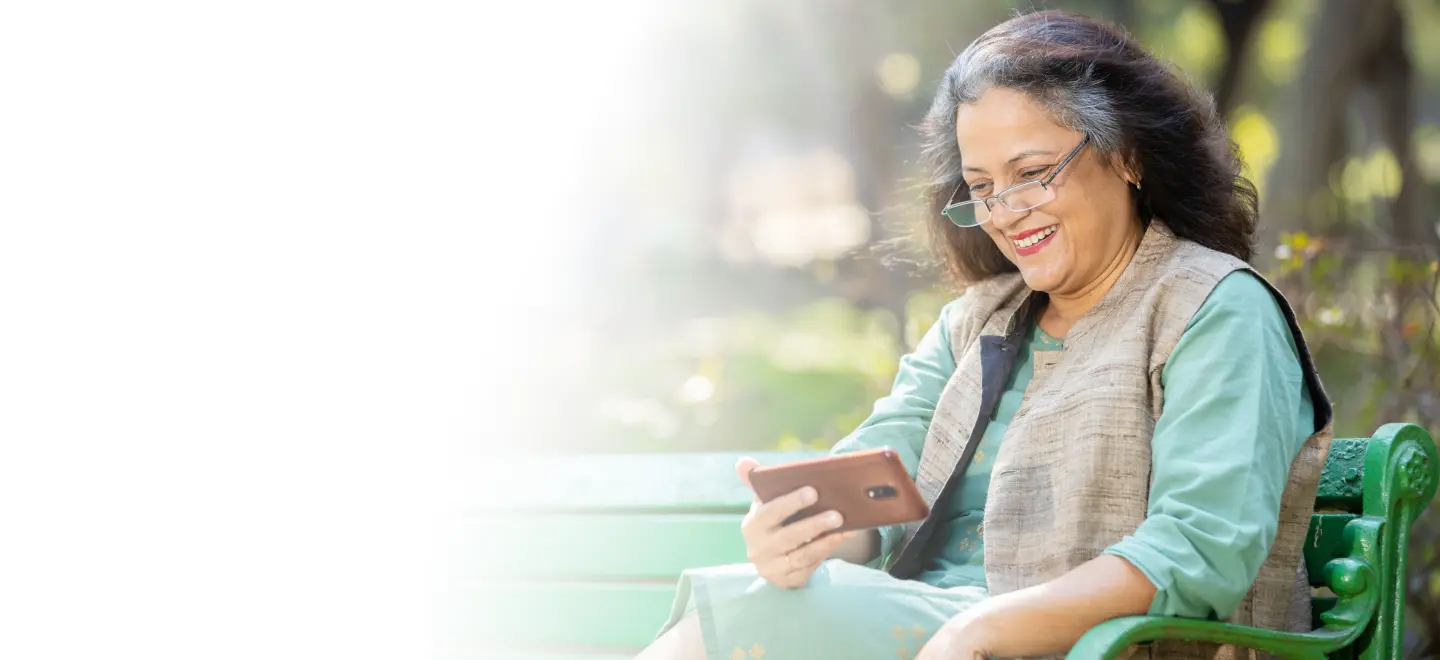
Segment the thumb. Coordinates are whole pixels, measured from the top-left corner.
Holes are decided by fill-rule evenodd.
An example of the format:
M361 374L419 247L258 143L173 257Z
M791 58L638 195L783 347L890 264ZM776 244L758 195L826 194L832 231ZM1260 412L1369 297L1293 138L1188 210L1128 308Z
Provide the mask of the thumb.
M739 459L736 464L736 471L739 478L745 486L753 491L753 487L750 480L750 471L761 465L753 458L747 456Z

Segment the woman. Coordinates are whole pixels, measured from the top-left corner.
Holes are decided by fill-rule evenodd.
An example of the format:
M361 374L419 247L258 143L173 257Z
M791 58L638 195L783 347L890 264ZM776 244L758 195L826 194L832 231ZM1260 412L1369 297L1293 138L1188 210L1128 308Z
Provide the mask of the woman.
M900 451L933 511L924 523L816 538L841 522L824 514L782 528L778 523L807 503L808 489L753 507L742 527L752 563L686 572L671 621L641 659L1033 657L1064 653L1090 628L1112 617L1143 614L1214 618L1273 629L1303 630L1310 622L1301 548L1329 438L1330 409L1289 306L1247 265L1256 221L1256 196L1213 105L1132 40L1108 25L1069 13L1043 12L1019 16L989 31L963 52L945 74L926 122L930 229L951 274L967 287L901 365L892 392L835 452L888 445ZM1214 657L1214 646L1166 641L1150 648L1151 657ZM736 466L743 480L754 461Z

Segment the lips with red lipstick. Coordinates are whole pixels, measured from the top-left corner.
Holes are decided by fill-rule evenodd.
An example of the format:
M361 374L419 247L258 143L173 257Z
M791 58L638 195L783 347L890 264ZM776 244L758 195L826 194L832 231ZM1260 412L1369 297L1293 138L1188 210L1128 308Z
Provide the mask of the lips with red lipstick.
M1051 242L1058 229L1058 225L1052 225L1022 232L1008 237L1018 256L1029 256L1038 252Z

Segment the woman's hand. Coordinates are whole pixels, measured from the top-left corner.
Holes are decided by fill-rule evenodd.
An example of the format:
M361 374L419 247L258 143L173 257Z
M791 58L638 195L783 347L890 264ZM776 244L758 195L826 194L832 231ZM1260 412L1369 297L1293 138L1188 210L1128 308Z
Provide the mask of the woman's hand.
M764 503L755 498L741 526L747 549L747 558L756 568L759 575L776 586L792 589L804 586L815 570L846 540L852 537L853 533L839 533L817 538L838 527L844 522L837 511L824 512L786 525L781 525L787 518L815 502L818 493L812 488L806 487ZM754 459L744 458L737 463L736 470L741 480L750 488L749 471L759 465Z
M974 621L974 617L968 617L963 613L944 624L923 647L914 660L986 660L992 656L988 649L988 645Z

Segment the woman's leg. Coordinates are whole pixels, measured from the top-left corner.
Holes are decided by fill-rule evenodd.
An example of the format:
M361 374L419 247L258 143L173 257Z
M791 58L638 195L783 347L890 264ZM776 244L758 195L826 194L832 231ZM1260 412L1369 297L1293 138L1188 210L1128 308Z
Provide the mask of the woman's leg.
M639 654L634 660L706 660L703 641L698 617L692 612L673 626Z
M771 658L913 658L930 636L952 617L985 597L983 587L945 589L919 582L897 579L881 571L832 559L821 565L803 589L784 589L767 584L748 564L687 571L680 581L672 617L660 635L635 660L767 660Z

